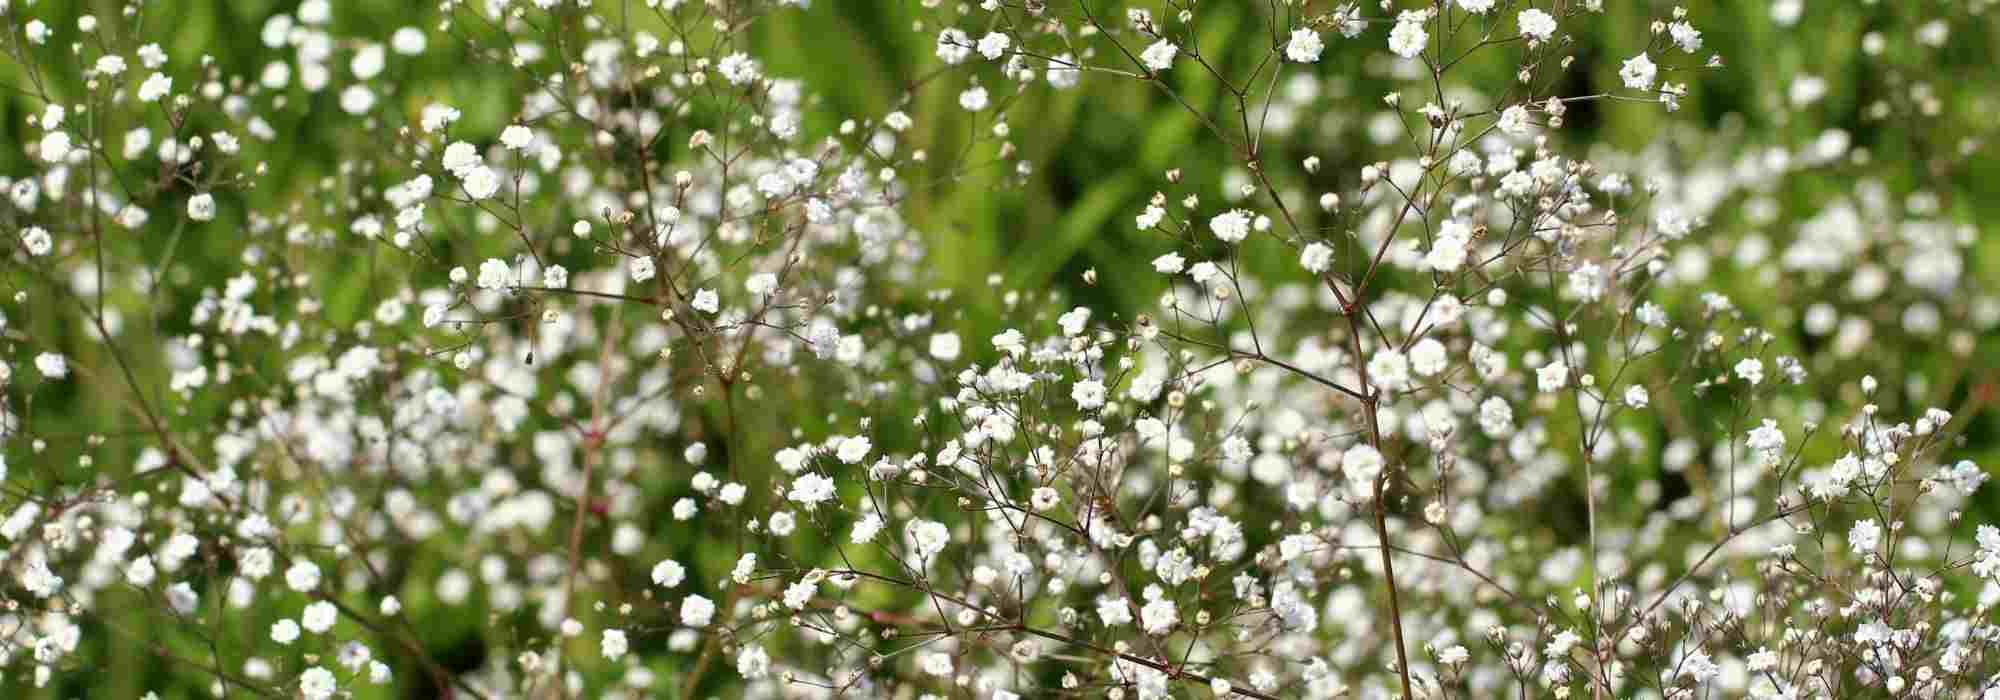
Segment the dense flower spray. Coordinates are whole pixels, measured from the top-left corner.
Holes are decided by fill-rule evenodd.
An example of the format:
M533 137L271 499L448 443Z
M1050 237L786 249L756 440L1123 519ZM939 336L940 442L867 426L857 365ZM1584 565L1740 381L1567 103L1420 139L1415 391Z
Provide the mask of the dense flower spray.
M1921 142L1922 164L1875 157L1846 131L1805 119L1829 99L1826 79L1801 74L1776 99L1804 138L1757 144L1679 113L1696 83L1731 70L1690 10L1619 2L1133 3L1057 0L906 3L925 62L883 113L851 114L773 57L761 29L813 27L841 10L805 0L446 0L385 19L315 0L264 20L247 69L169 40L148 2L102 17L63 3L1 0L20 154L5 165L0 320L0 682L56 688L122 649L143 648L218 696L624 697L981 698L2000 698L2000 528L1966 517L1988 474L1963 453L1993 378L1931 376L1871 350L1890 339L1966 359L2000 320L2000 301L1975 286L1973 233L1923 180L1977 149ZM1188 137L1227 157L1135 165L1088 234L1140 247L1120 270L1065 270L1075 280L957 279L947 190L1037 191L1036 111L1065 93L1160 102ZM1859 39L1885 65L1946 46L1974 11L1897 24ZM1577 140L1572 121L1607 110L1643 110L1663 126L1642 151ZM1862 109L1870 119L1933 117L1965 106L1904 83ZM1783 226L1774 181L1843 183ZM1150 293L1123 306L1075 299L1113 274ZM1225 49L1223 22L1247 22L1251 44ZM1008 230L1038 255L1061 234ZM1769 20L1793 26L1805 3L1780 0ZM447 629L473 638L476 654L443 647Z

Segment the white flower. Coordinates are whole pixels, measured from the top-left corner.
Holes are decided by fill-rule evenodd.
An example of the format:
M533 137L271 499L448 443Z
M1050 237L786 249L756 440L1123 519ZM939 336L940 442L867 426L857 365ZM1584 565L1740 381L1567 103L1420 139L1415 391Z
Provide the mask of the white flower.
M1853 525L1848 534L1848 541L1851 551L1856 554L1865 555L1874 552L1880 543L1882 529L1878 522L1872 519L1858 521Z
M128 583L136 587L146 587L156 580L157 574L157 569L150 556L140 556L125 567L125 578Z
M777 290L778 284L778 276L772 273L758 273L750 276L745 283L745 290L750 294L756 297L768 296Z
M23 242L32 257L47 256L53 249L53 240L49 232L38 226L31 226L23 231L21 235Z
M768 654L761 646L749 645L742 649L737 657L736 666L739 674L746 680L755 680L763 678L769 674L770 660Z
M978 41L977 49L981 55L990 60L997 60L1003 56L1011 45L1011 41L1008 35L998 32L990 32Z
M867 457L872 448L872 442L865 436L858 435L845 438L841 442L836 452L836 457L845 464L857 464Z
M1555 360L1536 370L1538 387L1542 392L1552 392L1561 390L1566 386L1569 378L1569 367L1562 360Z
M700 595L691 595L682 601L680 608L680 623L689 627L700 628L708 626L712 622L716 608L713 602Z
M337 610L332 603L325 601L317 601L307 606L301 617L301 623L305 629L316 634L323 633L331 629L337 618Z
M719 313L719 296L717 292L711 289L698 289L690 305L695 310L710 314Z
M39 144L39 151L44 161L57 162L62 160L70 153L72 146L71 138L65 131L49 131L41 140Z
M1409 353L1412 368L1418 375L1428 377L1442 372L1448 366L1447 348L1435 338L1425 337L1413 346Z
M1636 90L1651 90L1657 75L1657 67L1646 53L1642 53L1632 58L1624 61L1619 72L1619 77L1626 88Z
M386 66L386 48L380 44L370 43L357 50L349 63L349 69L356 79L366 81L378 76Z
M1627 406L1636 409L1646 407L1650 401L1649 394L1645 387L1638 385L1629 386L1625 393L1624 400Z
M1091 316L1090 308L1078 306L1058 317L1058 323L1066 337L1074 337L1083 333Z
M413 56L423 54L427 47L427 37L421 30L415 27L401 27L391 36L391 48L400 55Z
M1738 362L1734 367L1736 375L1753 386L1760 384L1764 377L1764 370L1762 362L1755 358L1747 358Z
M483 159L472 144L462 141L450 143L443 151L440 162L442 166L452 175L463 178L469 173L471 169L481 164Z
M931 357L942 362L951 362L958 358L962 349L962 343L958 334L949 332L933 334L930 338L928 351Z
M507 263L497 258L491 258L481 262L477 284L478 288L494 290L505 288L511 284L512 271Z
M1072 387L1071 396L1081 410L1092 411L1102 407L1105 403L1106 389L1102 382L1094 379L1076 382Z
M933 652L923 656L920 662L923 672L929 675L941 677L951 675L953 668L953 660L950 654L943 652Z
M973 86L961 92L958 101L961 108L967 111L975 112L983 110L989 105L989 92L982 86Z
M468 195L474 200L486 200L497 194L501 184L500 175L485 165L477 165L464 175L463 185Z
M531 144L533 137L532 131L524 125L514 124L505 128L500 135L501 142L504 147L511 150L521 150L526 148Z
M1437 236L1433 241L1432 247L1425 257L1425 264L1433 270L1440 272L1454 272L1466 262L1472 230L1468 225L1455 219L1447 219L1440 224Z
M1143 64L1150 70L1155 72L1168 70L1171 66L1179 51L1178 47L1168 40L1162 39L1150 45L1142 52L1140 57Z
M1176 626L1179 620L1177 606L1171 599L1161 597L1150 601L1140 609L1140 617L1142 626L1147 633L1157 635L1167 634Z
M349 641L341 646L336 657L339 663L351 670L357 670L372 658L372 652L366 645L356 641Z
M1039 487L1031 494L1031 505L1038 511L1047 511L1060 504L1060 493L1052 487Z
M632 282L645 282L651 280L656 275L656 264L653 258L649 256L640 256L631 259L628 264L628 269Z
M425 133L434 133L458 121L462 116L462 112L455 108L440 104L430 104L423 109L420 115L420 126Z
M336 679L333 673L322 667L314 666L301 673L299 679L299 689L302 696L308 700L329 700L337 691Z
M29 562L18 577L22 587L38 598L48 598L61 590L65 580L48 568L47 562L40 559L34 559Z
M321 579L321 573L319 567L309 560L302 558L294 561L293 565L286 570L286 578L287 584L292 590L300 592L309 592L318 587Z
M963 31L956 28L947 28L941 31L936 41L936 56L947 64L955 65L960 63L970 56L972 49L972 42L969 35Z
M1341 464L1342 473L1348 484L1350 494L1359 499L1366 499L1372 497L1375 482L1381 474L1385 461L1383 455L1375 448L1366 444L1358 444L1346 450L1342 455Z
M1214 236L1226 243L1238 243L1246 239L1251 229L1251 219L1249 212L1239 209L1225 212L1212 218L1209 223L1209 227Z
M190 219L200 222L206 222L214 219L216 212L216 204L213 196L208 193L201 193L190 198L187 205L187 211Z
M1602 268L1597 263L1583 263L1569 274L1569 291L1578 298L1591 302L1600 301L1605 290L1606 281Z
M544 269L542 283L545 288L558 289L567 288L569 284L569 272L563 265L553 264Z
M717 63L717 68L726 80L733 85L742 85L756 80L761 76L760 69L756 61L744 53L738 52L727 55Z
M1496 3L1496 0L1457 0L1457 3L1460 8L1468 12L1476 15L1483 14L1492 10Z
M340 110L349 114L368 114L368 110L374 110L374 90L368 90L368 86L349 86L344 90L340 90Z
M175 612L184 615L191 615L199 604L199 595L188 582L180 582L169 586L166 592L166 598L170 608Z
M1366 368L1369 382L1376 387L1386 391L1399 391L1407 387L1410 380L1410 362L1405 354L1393 348L1387 348L1376 352L1370 359Z
M1516 136L1523 136L1532 132L1534 128L1529 111L1523 106L1518 104L1509 107L1502 111L1496 125L1502 132Z
M45 379L56 380L65 378L69 371L68 364L65 356L56 353L44 352L37 355L34 360L35 368Z
M1101 622L1107 626L1118 626L1131 623L1132 619L1131 612L1125 600L1121 598L1102 597L1097 600L1096 612Z
M831 500L835 494L835 485L832 479L817 473L808 472L796 478L788 494L788 500L802 504L810 512L816 505Z
M1669 25L1669 34L1675 44L1685 52L1691 54L1701 49L1703 43L1702 34L1686 21L1679 21Z
M302 633L298 623L286 617L271 625L270 636L273 641L283 645L289 645L298 639Z
M1323 40L1318 33L1308 28L1300 28L1292 32L1285 48L1286 57L1293 62L1304 63L1316 63L1320 58L1324 48Z
M671 559L663 559L654 566L650 573L651 580L657 585L667 588L677 587L685 579L686 569L678 562Z
M941 552L949 542L950 537L948 528L944 524L934 521L921 520L910 523L907 532L919 558L928 561Z
M1167 212L1162 206L1149 206L1140 214L1135 217L1135 226L1141 230L1147 230L1156 226L1165 219Z
M872 542L879 533L884 525L882 518L874 513L869 513L856 522L850 533L850 542L854 544L866 544Z
M142 46L137 50L136 54L141 60L141 64L148 69L156 69L165 64L169 58L158 43L149 43Z
M1747 657L1747 669L1753 673L1762 673L1777 667L1780 657L1766 647L1760 647L1758 651L1751 654Z
M1185 259L1176 253L1167 253L1153 259L1151 264L1155 271L1162 274L1176 274L1184 270Z
M1519 13L1518 21L1522 35L1527 36L1535 40L1546 41L1552 37L1557 28L1557 23L1555 17L1538 8L1530 8Z
M149 103L156 102L167 95L171 91L172 79L161 73L154 73L142 83L137 93L138 98L143 102Z
M1781 459L1783 450L1786 446L1786 437L1775 420L1764 419L1759 426L1749 431L1745 442L1747 447L1758 453L1759 460L1766 466L1773 466ZM1867 462L1874 465L1880 462L1872 459Z
M966 92L958 93L958 107L967 112L977 112L984 109L989 101L986 89L981 86L972 86L972 88L966 88Z
M783 593L783 603L792 610L802 610L811 600L817 591L817 584L809 578L799 580L787 586Z
M1300 252L1300 263L1306 270L1315 274L1323 273L1331 267L1334 251L1330 246L1320 242L1315 242L1308 245Z
M1044 73L1051 87L1060 90L1072 88L1080 84L1083 71L1079 68L1078 59L1071 53L1065 53L1057 56L1049 62L1048 66Z
M1389 34L1389 47L1391 51L1402 58L1409 59L1419 56L1426 48L1429 36L1424 26L1428 14L1420 11L1405 11L1398 15L1397 22Z
M1513 412L1511 406L1501 397L1495 396L1487 398L1479 407L1479 424L1483 432L1490 437L1500 438L1510 433L1513 426Z
M614 629L607 629L602 632L600 646L603 657L610 660L618 660L626 654L629 648L628 640L625 631Z

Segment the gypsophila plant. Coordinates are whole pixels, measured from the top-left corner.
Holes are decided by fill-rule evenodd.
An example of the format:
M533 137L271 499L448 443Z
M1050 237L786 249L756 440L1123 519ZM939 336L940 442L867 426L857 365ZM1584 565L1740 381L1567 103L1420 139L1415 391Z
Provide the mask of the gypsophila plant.
M0 683L9 697L534 698L1331 698L2000 699L2000 513L1986 488L2000 308L1976 200L1994 99L1939 67L1991 64L2000 35L1987 1L1672 3L1629 0L884 0L487 0L225 3L222 34L183 33L193 2L0 0L10 155L0 162L0 541ZM1746 25L1780 33L1786 46L1854 45L1851 62L1795 65L1741 48Z

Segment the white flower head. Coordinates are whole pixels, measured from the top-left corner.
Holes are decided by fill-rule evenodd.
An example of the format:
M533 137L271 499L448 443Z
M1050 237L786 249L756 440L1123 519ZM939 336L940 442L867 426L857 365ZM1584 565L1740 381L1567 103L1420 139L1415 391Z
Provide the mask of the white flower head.
M1538 8L1530 8L1520 12L1517 18L1522 35L1537 41L1546 41L1552 37L1557 29L1557 22L1555 17L1547 12Z
M1285 50L1286 57L1293 62L1302 63L1316 63L1320 58L1324 48L1323 40L1317 32L1309 28L1301 28L1293 31L1286 45Z
M1226 243L1240 243L1248 237L1252 226L1252 220L1249 212L1238 209L1228 211L1213 217L1209 223L1210 230L1216 238Z
M1325 273L1331 267L1334 254L1333 248L1322 242L1316 242L1306 245L1300 255L1300 263L1303 268L1315 274Z
M1427 46L1429 35L1425 28L1425 24L1428 20L1428 13L1424 11L1405 11L1400 13L1394 26L1389 33L1389 47L1392 53L1405 59L1413 59L1420 55Z
M1164 71L1170 68L1179 51L1178 47L1168 40L1162 39L1145 48L1140 56L1141 62L1150 70L1155 72Z
M1625 88L1636 90L1651 90L1657 75L1657 67L1646 53L1642 53L1623 62L1618 74Z

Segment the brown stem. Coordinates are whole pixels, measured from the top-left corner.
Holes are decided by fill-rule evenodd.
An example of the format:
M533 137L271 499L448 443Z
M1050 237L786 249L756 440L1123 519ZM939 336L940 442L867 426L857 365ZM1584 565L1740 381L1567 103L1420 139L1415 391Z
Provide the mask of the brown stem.
M1384 469L1374 483L1375 526L1386 587L1389 599L1392 628L1397 656L1399 674L1405 700L1414 699L1400 607L1400 595L1395 575L1391 553L1392 546L1387 529L1386 516L1387 504L1385 496L1388 470ZM1361 290L1357 286L1355 303L1345 313L1351 330L1349 334L1354 361L1362 389L1369 394L1362 402L1369 445L1379 452L1381 447L1381 436L1377 411L1381 392L1371 386L1362 352L1361 339L1362 328L1356 311L1359 307Z

